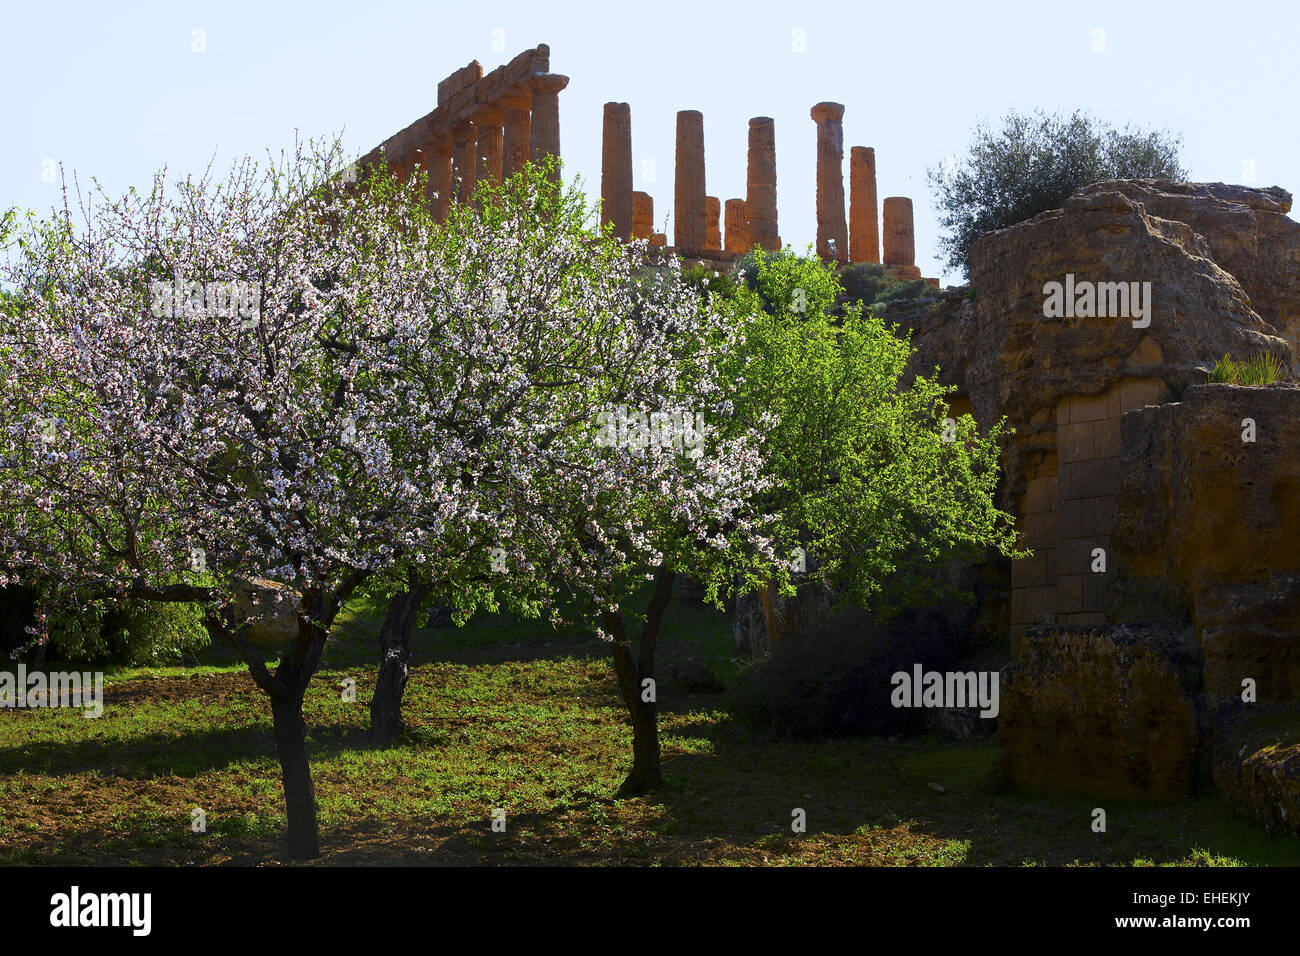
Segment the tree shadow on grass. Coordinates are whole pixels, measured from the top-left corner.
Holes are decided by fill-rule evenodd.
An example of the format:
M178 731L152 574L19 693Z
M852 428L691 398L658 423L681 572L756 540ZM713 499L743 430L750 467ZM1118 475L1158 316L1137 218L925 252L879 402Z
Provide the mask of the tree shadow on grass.
M263 722L243 727L169 733L150 733L125 739L88 739L74 742L42 741L0 749L0 774L33 773L56 777L96 772L131 779L146 779L161 775L195 776L254 760L268 760L275 764L276 750L269 712ZM368 728L333 725L313 726L308 727L308 752L314 761L369 747Z

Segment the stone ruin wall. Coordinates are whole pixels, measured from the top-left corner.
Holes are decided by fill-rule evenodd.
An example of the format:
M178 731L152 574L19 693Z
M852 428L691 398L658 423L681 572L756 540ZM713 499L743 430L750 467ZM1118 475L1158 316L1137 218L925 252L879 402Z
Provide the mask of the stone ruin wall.
M1035 554L1011 564L1005 626L1017 651L1031 626L1052 625L1085 628L1115 622L1109 591L1126 557L1113 538L1119 515L1116 494L1124 473L1122 424L1125 414L1169 400L1169 387L1202 378L1223 354L1244 357L1264 350L1280 358L1285 369L1297 369L1292 343L1300 311L1300 225L1285 217L1291 198L1282 191L1217 185L1120 181L1089 186L1057 209L979 239L971 253L971 288L947 292L929 312L910 321L918 351L915 371L940 369L940 380L957 388L959 399L985 430L1004 417L1015 432L1004 443L1005 482L1000 505L1015 516L1022 546ZM1049 318L1044 315L1044 286L1069 274L1091 281L1147 279L1152 287L1148 319L1108 316ZM1101 549L1105 571L1094 571L1094 549Z
M983 429L1004 417L1017 432L1004 442L1002 507L1012 513L1030 557L1010 563L1003 625L1011 634L1012 662L1006 669L998 734L1002 780L1016 787L1065 793L1173 798L1211 782L1227 799L1268 827L1300 834L1300 386L1288 382L1265 387L1195 384L1220 357L1268 352L1281 360L1284 379L1296 377L1295 331L1300 314L1300 225L1286 217L1291 197L1282 190L1153 181L1116 181L1087 186L1058 209L981 238L972 251L971 289L950 291L926 314L913 317L918 372L939 366L941 380L960 389L949 414L969 409ZM1150 280L1149 316L1047 317L1044 286L1069 273L1082 280ZM1242 699L1246 680L1253 682L1253 700Z

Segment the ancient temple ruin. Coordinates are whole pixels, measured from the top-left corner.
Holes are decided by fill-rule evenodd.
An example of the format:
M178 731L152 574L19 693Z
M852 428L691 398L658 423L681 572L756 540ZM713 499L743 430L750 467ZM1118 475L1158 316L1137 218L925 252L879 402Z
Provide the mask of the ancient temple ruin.
M568 77L550 72L549 47L544 44L523 52L487 75L475 60L438 83L436 108L364 155L357 163L363 168L384 158L393 172L404 180L418 166L428 173L428 198L436 219L445 220L451 201L469 202L478 180L502 180L518 172L527 161L560 154L558 94L568 85ZM654 231L654 199L647 193L634 190L631 110L628 103L605 103L602 130L601 222L624 240L644 240L689 259L726 263L758 246L771 251L783 247L778 225L775 122L768 116L749 120L746 197L723 199L707 194L703 114L690 109L677 113L673 205L674 226L671 246L666 235ZM892 196L883 200L883 229L877 196L875 149L855 146L850 151L850 185L847 214L844 191L842 104L825 102L813 106L810 116L816 125L816 170L817 254L829 263L882 263L895 278L921 278L916 266L911 199Z

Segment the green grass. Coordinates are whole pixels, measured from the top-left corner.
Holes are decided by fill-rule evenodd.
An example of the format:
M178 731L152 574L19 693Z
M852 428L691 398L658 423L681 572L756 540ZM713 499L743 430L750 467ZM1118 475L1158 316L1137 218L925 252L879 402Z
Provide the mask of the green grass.
M1246 359L1234 360L1226 354L1216 363L1209 376L1209 382L1245 386L1259 386L1273 384L1279 381L1282 373L1282 365L1278 358L1271 353L1260 352Z
M397 747L378 749L368 743L368 698L376 674L373 615L347 612L308 694L305 708L324 845L321 863L841 865L959 866L1080 865L1232 866L1300 863L1300 840L1270 836L1207 794L1175 803L1108 804L1109 833L1091 833L1091 802L995 792L986 783L995 752L986 744L957 745L936 738L793 741L758 732L732 717L727 696L682 696L667 679L660 685L666 787L650 797L618 800L612 797L630 764L630 738L604 646L588 634L497 618L480 619L466 628L417 631L405 707L408 733ZM283 806L267 701L225 650L213 647L201 668L121 669L108 679L104 717L88 721L76 710L0 711L0 864L264 863L283 859ZM727 619L718 612L679 600L666 618L661 674L675 658L699 658L729 681L738 669ZM507 809L508 833L493 834L489 821L496 807ZM791 811L799 807L807 814L807 833L791 833ZM338 687L349 677L357 681L357 701L344 702ZM191 833L191 810L207 812L207 833Z

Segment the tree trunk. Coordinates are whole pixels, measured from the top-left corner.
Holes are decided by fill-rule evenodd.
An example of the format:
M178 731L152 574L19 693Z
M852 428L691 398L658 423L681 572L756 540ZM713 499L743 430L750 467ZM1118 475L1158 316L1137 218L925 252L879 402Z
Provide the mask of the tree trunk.
M303 692L285 696L273 696L271 701L277 753L281 767L286 807L289 855L291 859L303 860L316 858L320 854L316 802L306 748L306 724L302 714Z
M432 588L420 583L391 598L384 624L380 633L381 665L371 703L372 741L379 745L390 746L405 729L401 714L402 701L409 674L410 636L418 610Z
M320 855L317 808L306 743L306 725L303 715L303 703L308 685L319 665L331 626L343 604L368 575L366 571L352 571L333 592L303 589L298 613L299 636L282 654L274 673L269 672L261 653L243 635L248 622L233 626L211 607L205 616L205 622L211 631L227 636L241 653L256 684L267 694L271 704L274 732L285 797L289 857L296 860L314 859Z
M661 566L656 573L655 588L642 631L638 657L634 659L621 612L607 613L603 616L605 628L611 635L612 657L621 695L628 710L633 732L633 766L617 794L623 797L644 795L662 786L661 760L657 716L657 687L652 695L642 682L648 678L653 680L658 634L663 614L671 599L675 572Z
M630 645L624 633L621 638L616 636L612 647L614 666L622 698L628 710L633 732L633 767L618 791L619 796L639 796L658 788L662 783L657 722L657 703L642 699L641 675L632 654ZM616 632L623 633L621 615L615 615L619 620Z

